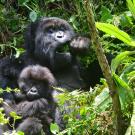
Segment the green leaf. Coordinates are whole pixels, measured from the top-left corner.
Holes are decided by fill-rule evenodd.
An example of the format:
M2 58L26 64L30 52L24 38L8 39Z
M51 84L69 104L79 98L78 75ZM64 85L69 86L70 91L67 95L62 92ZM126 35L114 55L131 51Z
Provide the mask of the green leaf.
M131 120L131 123L132 135L135 135L135 101L134 99L133 106L133 112Z
M135 20L135 1L132 2L132 0L127 0L127 5L132 14Z
M0 104L3 103L3 98L0 98Z
M81 109L80 107L80 115L86 115L87 109L86 107L82 107Z
M6 88L6 92L10 93L11 91L12 93L12 89L8 87Z
M96 25L97 28L102 31L112 36L114 36L125 43L132 46L135 46L135 43L130 37L127 33L121 30L117 27L111 24L103 23L101 23L97 22Z
M129 126L125 134L126 135L131 135L131 126Z
M73 23L75 21L76 17L77 16L72 15L69 19L69 22Z
M95 108L100 111L104 111L108 106L108 104L112 102L111 98L109 94L109 89L108 88L104 88L102 92L96 97L94 103L93 102L94 108Z
M10 116L17 120L17 119L21 119L22 118L15 113L17 112L10 112Z
M17 131L17 135L26 135L21 131Z
M21 7L24 3L25 4L30 1L28 0L18 0L18 3Z
M3 112L4 110L1 106L0 108L0 125L7 124L9 122L8 118L5 118L5 114Z
M126 82L122 80L119 76L114 73L113 72L113 77L118 90L119 95L122 109L124 109L126 105L133 101L134 95L132 90Z
M130 78L135 77L135 63L134 63L130 65L126 68L124 70L120 76L121 79L122 77L122 81L123 80L127 83L128 83Z
M122 27L132 27L133 25L132 19L130 15L131 12L130 11L126 11L128 12L124 12L121 16L120 14L120 22ZM129 12L130 12L130 13L129 14Z
M31 11L29 15L29 19L30 18L32 22L35 22L37 18L37 13L35 11Z
M50 128L51 132L54 134L60 133L59 132L59 126L55 123L51 123Z
M22 48L17 48L15 49L16 51L15 57L18 58L21 54L25 52L26 51Z
M135 51L127 51L123 52L116 56L117 57L113 59L111 63L111 68L112 72L114 72L115 74L117 67L122 63L123 59L124 61L126 57L127 58L130 54L131 55L135 54Z
M101 21L105 22L109 19L112 19L112 16L110 10L104 6L102 6L101 9Z

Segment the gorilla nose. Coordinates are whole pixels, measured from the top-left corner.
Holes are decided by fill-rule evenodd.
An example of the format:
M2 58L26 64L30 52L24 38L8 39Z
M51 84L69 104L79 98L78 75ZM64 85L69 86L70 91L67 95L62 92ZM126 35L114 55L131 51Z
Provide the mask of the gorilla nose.
M33 87L29 90L33 93L37 93L37 89L34 87Z
M58 35L57 38L62 38L62 36Z
M59 31L56 36L58 37L56 38L63 38L64 37L64 33L61 31Z

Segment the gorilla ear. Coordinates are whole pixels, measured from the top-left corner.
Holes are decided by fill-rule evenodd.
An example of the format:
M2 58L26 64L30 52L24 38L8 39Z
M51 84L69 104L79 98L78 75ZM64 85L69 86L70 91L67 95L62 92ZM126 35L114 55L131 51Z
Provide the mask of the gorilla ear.
M26 31L24 35L25 45L24 45L26 49L26 52L31 55L32 55L35 48L35 36L36 32L39 22L40 21L34 21L36 22L32 22L31 24L27 26Z

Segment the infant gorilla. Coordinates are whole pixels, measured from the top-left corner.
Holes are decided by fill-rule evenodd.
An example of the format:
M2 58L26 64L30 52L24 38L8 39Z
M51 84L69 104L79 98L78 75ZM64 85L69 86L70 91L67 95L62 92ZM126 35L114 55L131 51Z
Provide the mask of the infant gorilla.
M37 65L32 66L32 65L23 69L19 76L18 83L20 90L20 92L14 94L17 103L4 104L4 109L7 116L9 116L9 112L14 111L18 114L22 116L22 120L17 122L15 127L17 131L22 131L27 135L37 135L41 133L41 131L48 135L52 134L51 133L49 129L50 129L50 123L54 121L56 107L56 103L53 99L53 89L51 86L57 85L55 80L54 77L48 68Z

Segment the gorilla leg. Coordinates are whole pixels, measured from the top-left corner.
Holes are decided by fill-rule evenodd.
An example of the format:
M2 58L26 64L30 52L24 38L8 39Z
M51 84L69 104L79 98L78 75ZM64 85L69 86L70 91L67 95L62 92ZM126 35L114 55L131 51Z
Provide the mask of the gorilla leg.
M15 130L19 131L23 131L25 134L26 135L37 135L41 134L43 126L41 123L41 122L38 118L30 117L26 119L21 123L20 123L17 129Z

